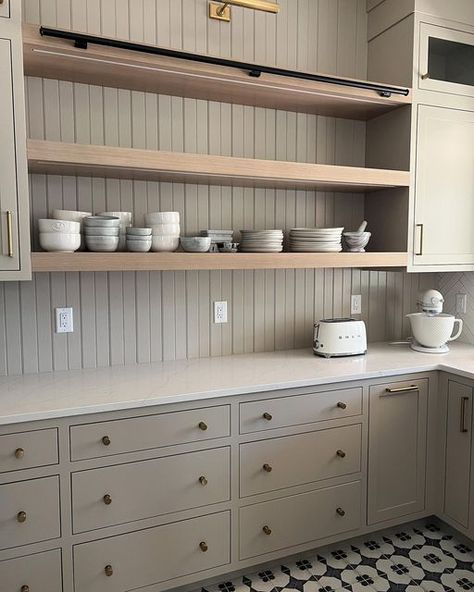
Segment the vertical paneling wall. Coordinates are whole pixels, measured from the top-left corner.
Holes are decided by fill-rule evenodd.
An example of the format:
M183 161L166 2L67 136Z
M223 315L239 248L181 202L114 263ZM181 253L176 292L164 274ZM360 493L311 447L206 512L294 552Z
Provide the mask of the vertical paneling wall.
M36 274L32 282L0 284L0 374L13 374L300 347L310 346L313 319L350 314L350 293L361 293L370 340L399 339L408 332L404 314L413 309L417 289L433 282L429 276L350 270L282 270L272 271L77 273ZM291 113L31 78L27 80L28 128L32 138L298 161L364 165L365 127L363 123ZM23 0L25 21L154 43L159 45L282 66L364 78L366 74L366 25L365 0L280 0L281 10L279 17L234 7L231 25L207 19L207 0ZM210 187L191 185L32 175L31 190L33 240L36 245L35 221L56 207L98 212L116 210L134 211L136 223L141 225L145 211L180 210L183 231L190 235L203 228L244 228L285 228L336 224L354 228L363 218L362 196L313 192ZM73 306L76 326L73 335L53 334L53 307ZM211 317L213 300L229 301L229 324L213 325Z

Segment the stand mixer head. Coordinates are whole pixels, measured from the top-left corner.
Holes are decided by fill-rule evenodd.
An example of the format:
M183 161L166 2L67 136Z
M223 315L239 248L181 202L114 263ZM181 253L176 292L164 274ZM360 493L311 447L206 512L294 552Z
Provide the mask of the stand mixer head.
M418 297L417 303L425 314L432 316L442 313L443 309L444 299L442 295L438 290L430 289L425 292Z

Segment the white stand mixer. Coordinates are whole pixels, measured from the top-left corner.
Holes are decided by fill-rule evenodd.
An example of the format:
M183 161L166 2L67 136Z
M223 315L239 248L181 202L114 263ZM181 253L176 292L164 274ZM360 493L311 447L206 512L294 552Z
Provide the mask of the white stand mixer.
M422 312L407 314L410 321L413 336L410 346L415 351L426 353L447 353L449 349L447 342L457 339L461 335L463 324L461 319L457 319L452 315L442 313L444 300L442 294L436 290L430 289L422 294L417 303L421 308ZM455 323L459 325L456 333L452 335Z

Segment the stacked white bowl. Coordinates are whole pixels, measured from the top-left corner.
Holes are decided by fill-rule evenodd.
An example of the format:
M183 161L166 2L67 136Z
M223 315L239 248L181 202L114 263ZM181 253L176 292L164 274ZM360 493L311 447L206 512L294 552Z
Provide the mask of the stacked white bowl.
M91 216L84 219L84 226L86 247L91 251L98 252L113 252L117 250L119 243L120 221L119 217L105 216Z
M53 219L38 219L39 237L39 242L42 249L53 252L73 252L79 249L81 244L80 223L71 221L65 221Z
M126 232L127 250L131 252L146 252L150 251L152 244L152 235L151 237L152 229L150 228L141 228L127 227Z
M152 243L151 250L155 252L170 251L174 251L179 247L180 229L180 217L179 212L157 212L153 213L149 213L145 215L145 226L152 228Z
M117 249L119 251L125 251L127 247L127 243L126 232L127 228L132 226L132 221L133 217L131 212L102 212L97 215L101 216L110 217L115 217L119 218L120 222L119 237L119 243Z
M80 248L82 251L85 247L85 242L83 234L83 222L84 218L92 215L91 212L78 211L68 210L54 209L52 212L52 219L76 222L80 223L81 240L81 244Z

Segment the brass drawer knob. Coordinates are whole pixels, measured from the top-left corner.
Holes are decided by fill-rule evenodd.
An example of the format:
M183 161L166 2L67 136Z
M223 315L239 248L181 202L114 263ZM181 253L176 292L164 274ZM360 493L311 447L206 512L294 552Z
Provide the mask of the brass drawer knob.
M23 523L26 522L27 516L26 512L24 511L20 511L17 515L17 520L19 523Z
M20 592L30 592L30 589L28 585L23 585L20 590Z
M208 546L206 542L205 541L201 541L203 542L200 542L199 546L202 552L207 552L208 550Z
M342 449L338 449L336 455L337 453L337 456L341 458L345 458L346 456L346 455L345 451L341 450Z
M344 517L346 513L341 507L338 507L336 510L336 512L339 516Z
M208 479L204 476L200 476L199 478L199 482L202 486L206 486L208 483Z
M102 437L102 444L105 446L109 446L111 444L111 440L109 436L107 435L106 435Z
M113 574L113 567L110 565L106 565L104 569L105 574L107 577L111 577Z
M112 502L112 498L110 494L105 494L103 497L103 501L105 505L110 505Z
M14 457L18 459L22 459L24 456L25 452L23 448L18 448L15 450Z
M264 525L262 529L263 533L268 536L271 535L272 531L270 527L268 525Z
M338 402L337 405L337 407L343 410L345 410L347 408L347 404L343 402Z
M205 422L201 421L198 425L199 429L203 431L206 431L208 428L207 424Z
M268 421L270 421L274 418L273 417L270 413L266 412L263 413L263 418Z
M265 472L270 473L272 470L272 466L267 463L265 463L262 468Z

